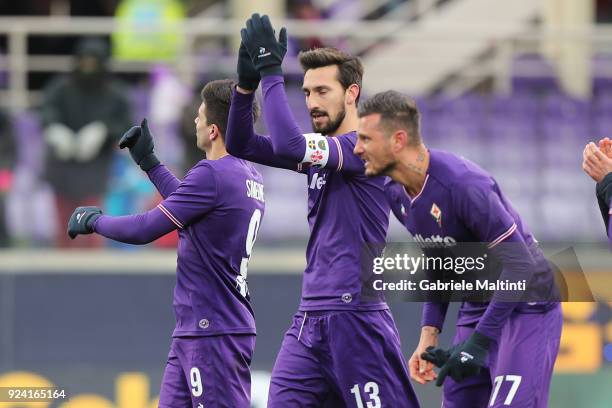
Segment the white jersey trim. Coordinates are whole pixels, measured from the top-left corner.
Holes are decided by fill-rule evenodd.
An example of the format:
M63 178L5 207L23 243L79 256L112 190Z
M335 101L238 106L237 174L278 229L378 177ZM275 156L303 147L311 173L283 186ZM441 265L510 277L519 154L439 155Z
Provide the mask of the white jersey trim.
M490 249L492 248L507 238L511 235L516 231L517 227L516 223L513 223L511 227L505 232L492 242L488 244L488 248Z
M301 162L303 164L308 163L312 166L324 167L327 163L329 158L329 143L326 137L318 133L303 134L306 142L306 147L304 156Z
M337 147L338 155L338 165L336 170L339 171L342 169L343 163L343 154L342 147L339 140L336 138L334 137L330 138L334 141Z
M425 179L422 187L418 194L415 196L414 197L414 198L409 195L405 187L406 186L402 186L402 189L404 193L410 200L411 204L413 204L422 194L427 184L428 178L429 178L429 174L426 174L426 178Z
M165 208L161 203L157 206L170 220L170 221L174 223L179 229L183 229L184 227L182 223L175 217L171 214L169 210Z

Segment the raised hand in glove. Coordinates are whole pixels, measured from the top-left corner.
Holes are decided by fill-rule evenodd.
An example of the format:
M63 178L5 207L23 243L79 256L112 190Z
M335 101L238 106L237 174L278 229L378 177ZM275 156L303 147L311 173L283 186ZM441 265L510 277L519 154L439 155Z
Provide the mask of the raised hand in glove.
M241 42L238 55L237 69L238 79L238 86L245 90L252 91L256 90L259 84L261 77L259 73L256 69L244 44Z
M69 219L67 232L70 238L73 239L80 234L89 234L93 233L93 227L94 223L102 214L101 208L90 206L86 206L84 207L77 207Z
M267 15L260 16L257 12L250 17L246 23L246 28L241 29L241 36L242 42L247 50L255 68L262 76L282 74L281 65L287 50L287 33L285 27L281 28L278 39Z
M140 126L135 126L129 129L122 137L119 142L119 147L122 149L127 147L133 160L140 166L142 170L146 172L160 163L160 162L154 153L154 145L152 136L149 130L146 117L142 122Z

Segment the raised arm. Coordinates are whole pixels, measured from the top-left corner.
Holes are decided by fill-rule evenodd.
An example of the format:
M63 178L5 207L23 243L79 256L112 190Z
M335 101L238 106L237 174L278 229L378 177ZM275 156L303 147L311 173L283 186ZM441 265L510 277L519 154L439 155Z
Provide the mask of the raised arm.
M287 159L294 160L306 166L318 166L346 172L363 173L364 169L364 161L352 152L356 142L356 136L354 132L336 137L327 137L317 133L302 134L300 129L290 109L284 87L284 81L282 76L274 75L272 76L264 76L262 80L262 90L264 102L264 116L269 130L274 152L279 156Z
M284 88L281 65L287 50L287 35L285 27L280 29L278 39L268 17L257 14L253 14L241 32L242 42L251 59L253 69L257 70L261 77L264 106L264 117L270 133L273 150L276 156L305 166L314 166L330 168L340 171L348 171L363 172L363 161L352 153L352 148L347 149L342 144L340 138L328 138L319 134L303 134L293 116L288 104ZM354 145L355 134L352 135Z
M227 128L225 136L225 143L227 151L233 156L268 166L293 170L298 170L298 161L285 159L277 156L274 152L270 138L266 136L256 134L253 125L254 121L253 114L254 93L243 93L235 90L233 94L230 109Z
M154 153L154 146L153 137L148 127L146 117L142 122L140 126L135 126L129 129L120 139L119 146L122 149L127 147L134 162L139 165L142 170L146 172L149 178L155 186L164 199L166 198L178 188L180 180L173 175L165 166L161 165Z
M147 171L147 175L158 191L164 199L168 197L171 193L175 192L180 184L180 180L163 164L160 164Z

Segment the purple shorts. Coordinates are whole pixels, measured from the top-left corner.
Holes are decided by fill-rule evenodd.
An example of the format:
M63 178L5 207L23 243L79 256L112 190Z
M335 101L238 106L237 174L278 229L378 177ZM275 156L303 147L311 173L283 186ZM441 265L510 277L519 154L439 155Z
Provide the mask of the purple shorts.
M492 347L489 355L488 368L481 371L480 375L468 378L458 383L447 377L444 384L444 397L443 408L544 408L548 406L548 395L554 364L558 353L562 327L562 314L560 304L558 306L544 313L514 313L503 329L498 345ZM474 330L474 326L457 326L453 344L457 344L466 340Z
M250 408L250 394L251 388L250 365L255 344L255 335L219 335L211 336L180 338L173 338L161 386L159 408Z
M417 408L419 404L410 382L406 362L400 348L400 339L391 314L388 310L376 311L333 311L299 312L294 317L292 326L286 334L273 369L268 400L268 408L363 407L377 408L388 407Z

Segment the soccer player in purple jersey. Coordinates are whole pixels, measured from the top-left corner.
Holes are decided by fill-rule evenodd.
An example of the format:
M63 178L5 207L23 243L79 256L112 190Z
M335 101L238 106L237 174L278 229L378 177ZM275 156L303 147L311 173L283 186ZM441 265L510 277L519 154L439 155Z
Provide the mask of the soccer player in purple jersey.
M71 237L94 232L117 241L135 244L148 243L174 230L178 230L177 278L173 303L176 319L176 326L161 387L159 408L208 407L250 408L250 366L255 344L255 324L247 283L247 266L264 211L264 193L261 175L251 164L227 153L223 139L226 131L233 84L229 79L209 82L202 90L202 102L195 120L197 147L206 153L206 158L195 165L181 182L153 154L153 142L145 120L141 126L130 129L121 140L120 147L129 147L133 158L147 174L164 199L157 207L143 214L117 217L105 216L96 207L78 207L69 221L68 231Z
M582 168L596 183L596 194L601 213L606 227L610 247L612 250L612 224L609 219L612 213L612 142L609 138L604 138L599 141L599 148L592 142L586 145L583 154L583 161Z
M323 48L300 53L299 59L304 71L303 89L315 133L303 134L289 109L281 67L286 48L286 31L282 29L277 39L267 16L252 15L243 31L238 63L239 83L233 96L226 140L228 151L239 157L270 166L300 172L306 176L308 192L308 220L311 233L307 248L307 265L304 272L301 302L292 324L285 336L273 369L268 404L269 408L316 407L327 405L333 407L419 407L410 382L396 327L387 305L380 295L367 300L362 294L362 283L370 277L360 275L364 243L384 241L388 225L389 208L384 195L384 178L365 178L363 161L352 153L356 141L357 111L363 69L359 59L332 48ZM256 135L253 130L251 108L261 75L265 119L270 136ZM367 253L365 262L371 262L376 254Z
M450 153L425 147L419 131L419 112L411 99L395 91L388 91L374 95L360 107L359 133L354 152L365 160L366 174L370 176L388 175L391 179L386 184L386 191L393 213L423 247L441 245L452 246L462 242L486 243L487 251L502 261L501 279L522 275L546 289L548 293L554 293L553 273L532 235L492 177L474 163ZM444 383L444 408L513 407L546 407L550 382L561 335L562 317L559 302L547 299L536 302L501 301L505 297L496 291L490 303L463 302L460 308L453 345L449 350L438 348L438 334L442 329L449 302L428 302L424 304L420 343L408 364L412 378L422 384L437 378L437 385ZM432 361L442 368L437 376L433 369Z

